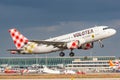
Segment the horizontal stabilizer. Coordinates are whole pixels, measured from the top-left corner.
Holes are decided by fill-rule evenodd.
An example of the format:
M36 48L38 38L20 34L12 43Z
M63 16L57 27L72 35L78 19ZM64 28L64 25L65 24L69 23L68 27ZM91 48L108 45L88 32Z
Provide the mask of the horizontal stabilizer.
M6 51L15 51L19 52L20 51L24 51L21 49L9 49Z
M9 49L6 51L10 51L11 54L14 54L19 53L24 50L20 49Z

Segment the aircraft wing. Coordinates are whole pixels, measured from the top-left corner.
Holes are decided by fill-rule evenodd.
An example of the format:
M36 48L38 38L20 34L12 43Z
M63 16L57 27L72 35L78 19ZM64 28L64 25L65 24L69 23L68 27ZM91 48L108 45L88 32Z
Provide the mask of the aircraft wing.
M51 41L39 40L31 40L28 42L34 42L40 44L53 45L54 47L63 48L67 48L66 45L67 47L67 42L61 42L55 41Z

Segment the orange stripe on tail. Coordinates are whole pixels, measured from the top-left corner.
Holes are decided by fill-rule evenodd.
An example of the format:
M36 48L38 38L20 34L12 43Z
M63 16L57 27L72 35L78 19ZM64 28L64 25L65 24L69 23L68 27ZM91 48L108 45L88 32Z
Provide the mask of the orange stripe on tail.
M111 67L115 66L115 65L112 61L111 59L109 62L109 64Z

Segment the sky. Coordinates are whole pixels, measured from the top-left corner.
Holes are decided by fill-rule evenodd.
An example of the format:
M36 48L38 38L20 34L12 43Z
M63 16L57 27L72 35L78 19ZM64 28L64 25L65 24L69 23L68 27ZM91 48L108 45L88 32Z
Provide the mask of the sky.
M120 57L120 4L120 0L0 0L0 49L0 57L28 57L35 56L37 55L27 55L11 54L5 50L15 48L15 46L8 32L9 28L16 28L25 36L29 39L34 40L32 39L39 40L43 40L49 38L55 37L61 35L77 31L96 26L100 26L102 25L109 26L117 30L117 34L107 39L103 40L105 47L101 49L98 43L99 42L95 42L94 47L93 49L87 50L74 50L76 56L115 56ZM49 56L59 56L59 52L53 52L55 53L46 54ZM66 55L67 57L70 51L68 49L67 51L65 51ZM47 55L40 54L36 56L41 57Z

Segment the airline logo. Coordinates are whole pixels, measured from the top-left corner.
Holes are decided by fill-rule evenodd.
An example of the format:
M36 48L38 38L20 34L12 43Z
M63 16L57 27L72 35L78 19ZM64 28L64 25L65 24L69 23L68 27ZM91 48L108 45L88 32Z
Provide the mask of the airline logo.
M77 37L82 36L88 34L90 34L94 32L93 29L88 29L90 30L87 30L80 32L73 34L74 37Z
M13 39L15 46L16 44L17 49L20 49L24 44L28 42L28 39L21 34L20 33L20 32L15 29L10 29L9 31L11 36Z

